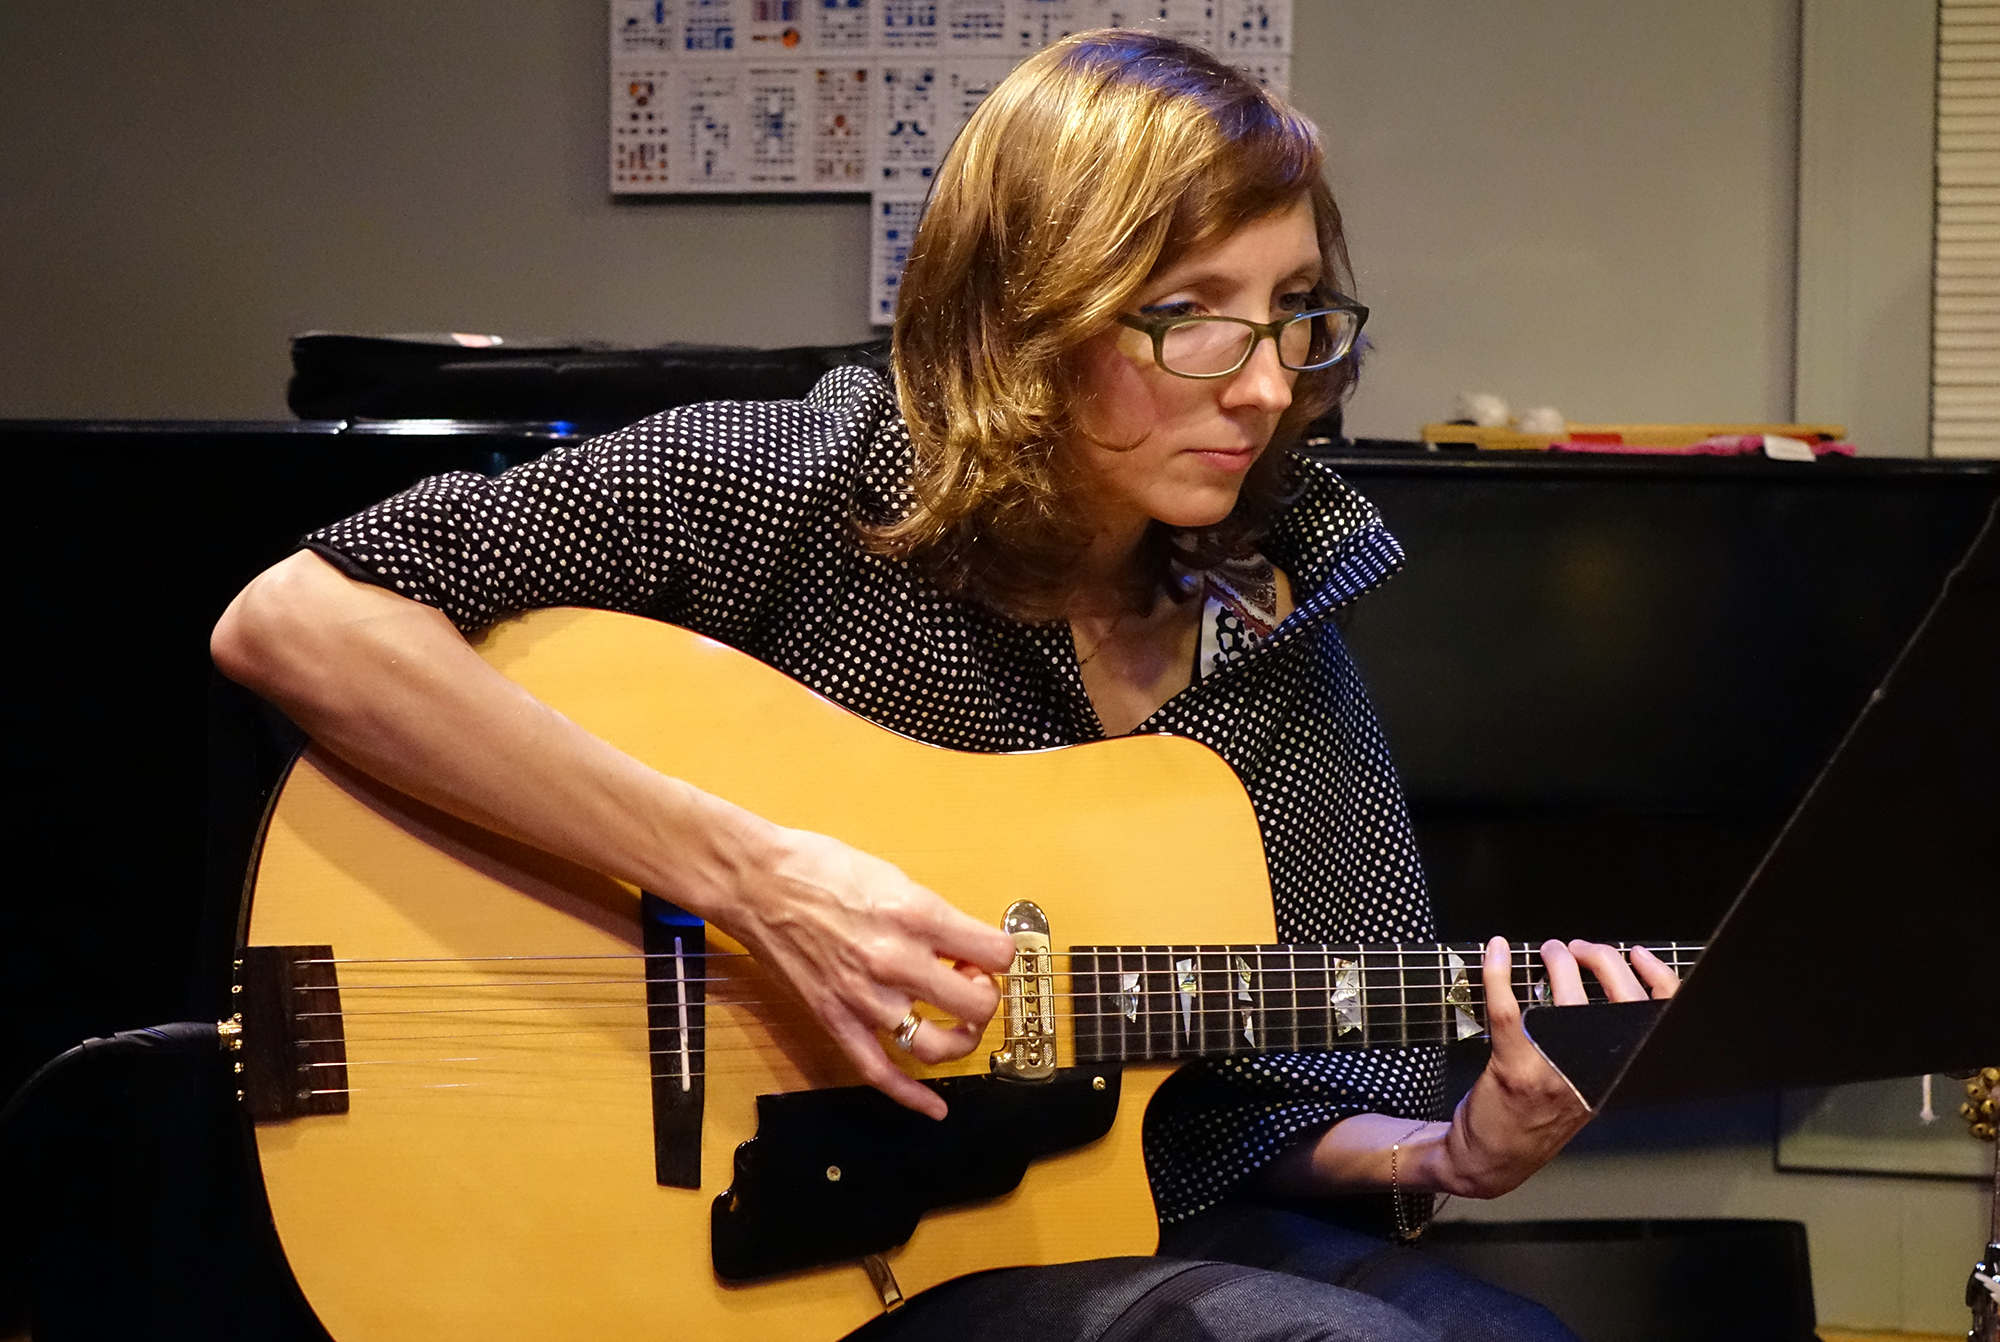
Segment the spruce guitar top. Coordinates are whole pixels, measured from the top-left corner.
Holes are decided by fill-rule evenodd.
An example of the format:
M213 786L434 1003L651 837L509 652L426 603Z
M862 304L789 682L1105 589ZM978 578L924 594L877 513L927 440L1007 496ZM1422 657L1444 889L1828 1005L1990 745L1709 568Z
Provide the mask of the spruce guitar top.
M1484 1029L1476 946L1278 946L1256 818L1229 766L1195 742L1146 736L1021 755L973 755L930 747L872 726L748 657L670 625L602 612L551 609L506 622L480 640L482 655L548 704L647 763L783 824L819 831L890 860L964 910L1003 923L1018 947L1000 1009L976 1053L936 1069L893 1055L948 1099L951 1117L933 1124L866 1088L799 1005L730 939L656 898L432 811L308 749L269 812L241 927L239 1074L275 1226L305 1296L338 1341L562 1336L834 1339L908 1293L980 1268L1152 1252L1158 1236L1138 1139L1145 1104L1179 1060L1253 1052L1439 1044ZM1519 991L1537 994L1530 955L1515 955ZM1684 968L1693 947L1661 951Z

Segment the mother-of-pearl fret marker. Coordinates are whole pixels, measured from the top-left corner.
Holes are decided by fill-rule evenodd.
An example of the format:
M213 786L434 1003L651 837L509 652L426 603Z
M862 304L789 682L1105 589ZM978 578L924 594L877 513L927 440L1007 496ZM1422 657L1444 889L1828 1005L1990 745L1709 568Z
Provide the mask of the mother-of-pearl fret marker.
M1121 1001L1123 1017L1129 1022L1136 1023L1140 1007L1139 987L1141 975L1135 972L1121 972L1120 977Z
M1198 982L1195 970L1195 961L1191 958L1176 961L1177 982L1182 1018L1184 1037L1192 1042L1194 1038L1192 1019L1192 1010Z
M1446 995L1446 1001L1454 1008L1457 1039L1461 1041L1482 1033L1483 1027L1472 1010L1472 994L1466 963L1455 950L1447 954L1452 976Z
M1338 959L1334 961L1335 979L1334 986L1329 995L1329 1003L1340 1033L1344 1035L1360 1030L1362 1026L1362 988L1358 962Z
M1253 1003L1251 992L1252 973L1250 967L1241 955L1234 958L1238 981L1237 998L1246 1003ZM1252 1048L1256 1047L1252 1012L1246 1010L1243 1014L1243 1035L1246 1042Z

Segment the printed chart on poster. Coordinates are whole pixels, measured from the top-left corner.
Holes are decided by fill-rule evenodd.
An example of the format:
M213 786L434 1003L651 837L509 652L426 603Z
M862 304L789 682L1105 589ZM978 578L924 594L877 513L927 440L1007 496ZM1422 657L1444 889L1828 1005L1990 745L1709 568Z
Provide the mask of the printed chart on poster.
M1102 27L1142 27L1206 46L1282 93L1288 89L1293 0L743 0L610 0L609 177L613 195L867 192L872 196L870 320L885 325L893 316L897 277L932 177L945 150L986 94L1019 62L1067 34Z

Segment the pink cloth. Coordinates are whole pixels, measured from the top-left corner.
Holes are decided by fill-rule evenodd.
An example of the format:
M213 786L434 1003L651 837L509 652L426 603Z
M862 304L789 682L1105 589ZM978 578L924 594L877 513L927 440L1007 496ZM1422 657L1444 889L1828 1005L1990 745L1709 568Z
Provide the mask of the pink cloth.
M1548 450L1553 452L1637 455L1706 455L1733 456L1762 454L1765 446L1763 434L1728 434L1712 436L1692 445L1676 447L1643 446L1599 439L1559 440L1551 443ZM1808 443L1816 458L1832 455L1852 457L1856 454L1854 444L1844 441Z

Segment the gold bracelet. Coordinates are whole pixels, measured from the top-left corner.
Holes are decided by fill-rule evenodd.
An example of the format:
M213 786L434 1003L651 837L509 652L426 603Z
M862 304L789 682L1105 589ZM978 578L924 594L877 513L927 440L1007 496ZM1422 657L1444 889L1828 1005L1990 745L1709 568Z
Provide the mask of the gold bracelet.
M1399 1238L1406 1244L1413 1243L1421 1238L1431 1219L1431 1210L1427 1207L1421 1218L1412 1225L1405 1201L1405 1196L1400 1187L1399 1165L1400 1145L1428 1125L1428 1121L1419 1121L1401 1140L1391 1145L1391 1180L1395 1227ZM1428 1203L1428 1195L1418 1194L1412 1196L1424 1197Z

